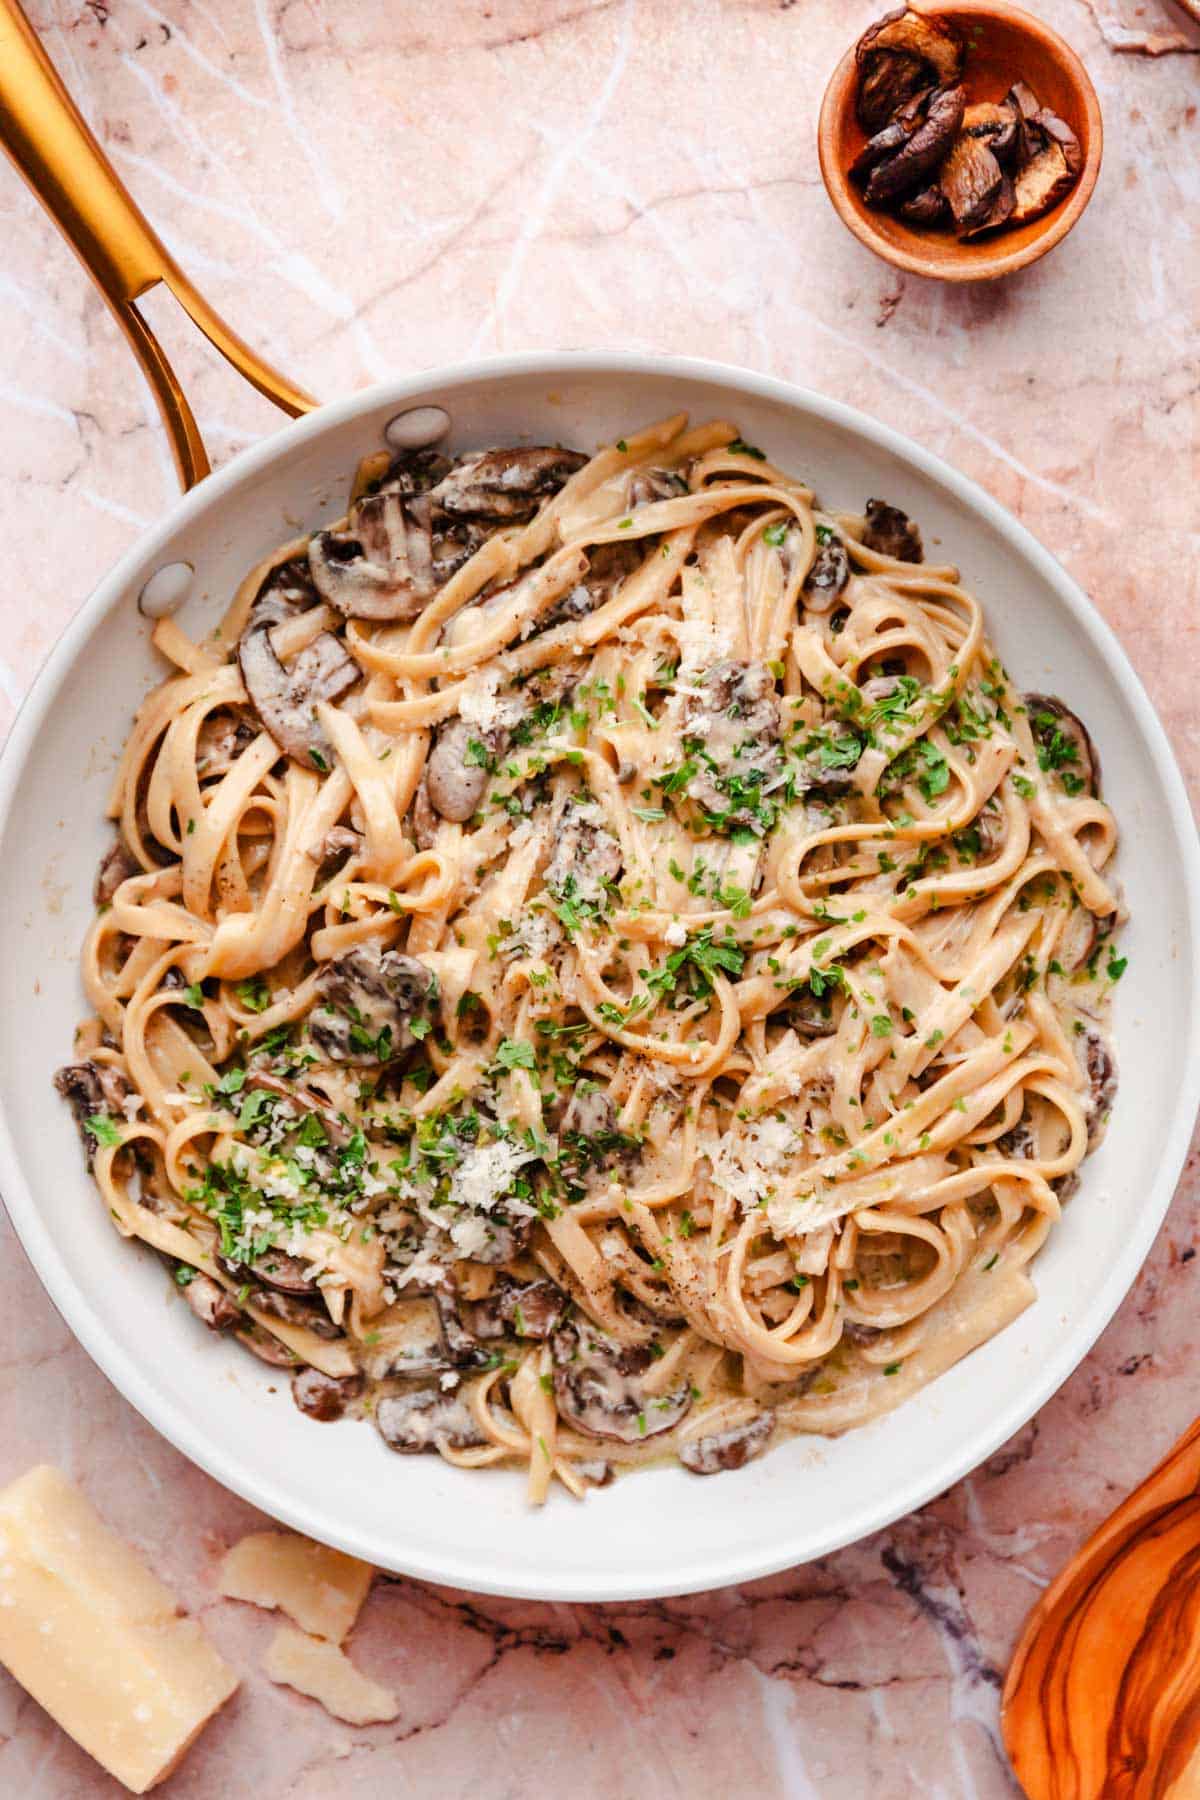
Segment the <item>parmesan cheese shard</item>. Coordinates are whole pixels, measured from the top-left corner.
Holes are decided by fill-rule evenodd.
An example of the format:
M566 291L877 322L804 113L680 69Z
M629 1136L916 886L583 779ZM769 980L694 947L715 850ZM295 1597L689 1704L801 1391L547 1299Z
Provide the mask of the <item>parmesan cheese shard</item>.
M57 1468L39 1465L0 1492L0 1662L74 1740L134 1794L144 1793L170 1775L210 1718L236 1690L239 1681L191 1619L182 1618L172 1594L98 1516L84 1497Z
M332 1716L354 1725L388 1722L398 1717L399 1706L395 1693L361 1674L337 1645L285 1626L275 1634L264 1661L265 1672L273 1682L287 1685L318 1701Z
M303 1631L337 1644L343 1640L355 1622L369 1588L374 1571L371 1565L292 1533L262 1532L248 1535L229 1549L218 1570L218 1590L222 1595L287 1613Z

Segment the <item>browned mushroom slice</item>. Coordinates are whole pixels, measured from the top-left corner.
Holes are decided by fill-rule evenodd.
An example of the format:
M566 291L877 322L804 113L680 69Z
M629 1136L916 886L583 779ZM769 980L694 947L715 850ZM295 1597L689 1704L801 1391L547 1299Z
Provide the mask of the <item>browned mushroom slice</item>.
M309 1018L309 1029L314 1042L329 1060L364 1066L385 1063L426 1034L437 991L436 977L421 960L366 942L321 965L316 982L318 1004Z
M924 560L923 545L919 528L904 512L879 499L872 498L867 501L862 542L868 549L904 562L918 563Z
M852 179L861 183L877 165L904 147L923 120L933 89L926 87L913 94L894 114L883 128L872 136L851 165L849 172Z
M85 1151L86 1163L90 1169L99 1138L91 1123L95 1118L122 1117L124 1104L131 1090L124 1076L111 1065L87 1060L60 1068L53 1077L55 1089L68 1102L75 1117Z
M203 778L215 778L227 773L242 753L254 740L257 733L248 720L222 708L215 711L205 718L197 738L197 774Z
M193 1314L209 1329L215 1332L226 1331L245 1322L239 1309L220 1285L206 1274L196 1272L183 1289L186 1301Z
M936 225L944 219L948 211L947 201L940 185L936 182L903 199L897 209L898 215L910 223L921 225Z
M1060 939L1055 960L1061 969L1069 974L1084 967L1095 955L1098 948L1115 930L1118 920L1116 911L1099 918L1079 902L1072 906Z
M708 1475L740 1469L763 1452L767 1446L775 1423L773 1413L762 1411L741 1425L690 1439L679 1447L679 1461L690 1471L699 1475Z
M471 818L483 798L495 758L503 752L508 740L507 733L499 729L486 730L455 717L439 729L427 762L424 778L427 799L434 811L448 821L461 823Z
M1078 716L1056 697L1037 693L1026 693L1023 698L1037 747L1039 768L1056 778L1066 792L1072 796L1085 792L1092 795L1099 794L1100 782L1099 760L1089 733Z
M860 79L857 98L857 116L864 130L873 134L877 138L897 112L928 85L929 65L922 59L898 51L874 56Z
M1043 115L1039 114L1037 120L1025 126L1026 134L1037 146L1030 158L1015 175L1015 203L1011 218L1013 226L1024 224L1043 215L1062 200L1074 185L1077 177L1070 167L1064 146L1052 136L1044 135L1038 140L1039 123Z
M808 1039L832 1035L837 1029L828 995L817 997L807 984L791 993L776 1015L782 1023L802 1037Z
M381 621L400 621L416 617L436 591L429 500L422 495L408 502L393 489L365 497L353 507L344 530L318 532L310 542L308 555L312 579L320 596L346 616Z
M979 139L985 143L1002 166L1009 167L1016 156L1020 142L1021 115L1016 104L1011 99L999 102L982 102L967 106L964 111L961 130L964 137Z
M811 611L827 612L847 584L850 573L849 557L842 540L833 538L819 544L814 559L803 584L805 603Z
M362 1378L356 1375L337 1378L311 1367L304 1367L296 1370L292 1378L291 1391L295 1406L307 1417L324 1422L341 1419L347 1406L360 1396L363 1386Z
M927 176L942 163L952 147L960 126L965 103L965 90L960 86L936 90L931 98L924 121L900 149L873 168L864 189L864 197L869 204L876 205L887 203L925 184Z
M509 1326L519 1338L547 1339L557 1326L568 1304L567 1296L553 1281L542 1279L521 1283L501 1274L494 1289L480 1301L469 1303L466 1310L468 1322L475 1337L486 1340L502 1337Z
M587 463L587 456L557 447L530 447L483 451L461 459L431 493L431 499L444 513L454 518L474 518L506 523L529 519L546 497L557 492L571 475Z
M401 450L393 457L382 479L368 488L367 493L385 490L394 491L408 498L423 494L436 486L449 473L452 466L450 459L429 446L417 449Z
M95 905L100 908L110 905L117 889L125 880L141 872L141 866L122 838L118 836L103 857L97 869L93 894Z
M1034 117L1033 124L1061 150L1069 173L1074 177L1081 172L1083 165L1083 152L1078 138L1068 123L1048 108L1041 108Z
M962 230L960 234L964 240L972 240L1001 227L1009 221L1015 207L1015 186L1008 173L1002 173L1002 178L989 212L978 224Z
M964 45L956 31L938 20L902 7L882 17L863 34L856 46L855 55L859 73L857 109L860 122L867 133L876 132L915 91L932 80L943 86L957 82L963 69Z
M1003 179L1001 166L983 138L963 134L958 137L941 168L939 183L952 213L957 231L961 235L979 227L988 219Z
M377 1401L374 1418L381 1437L391 1450L407 1454L436 1451L441 1447L463 1449L482 1446L486 1441L466 1400L458 1394L428 1386L382 1397Z
M560 1416L590 1437L633 1443L672 1429L691 1407L691 1391L688 1383L665 1395L647 1395L642 1380L654 1359L648 1345L624 1345L587 1318L579 1317L560 1328L551 1340L554 1393Z
M1096 1147L1104 1135L1117 1091L1118 1078L1116 1064L1109 1041L1098 1029L1089 1026L1084 1035L1084 1072L1087 1083L1085 1106L1089 1151Z
M238 1330L235 1334L237 1342L260 1360L272 1367L285 1368L294 1368L298 1360L293 1352L269 1331L254 1323L247 1328Z
M309 1266L303 1259L269 1247L249 1264L241 1263L218 1252L215 1260L232 1279L240 1283L255 1281L285 1294L314 1296L319 1293L314 1276L309 1273Z
M315 1336L332 1341L342 1336L341 1330L330 1317L318 1293L311 1297L282 1292L267 1288L250 1289L246 1297L248 1303L267 1315L283 1322L312 1332Z
M328 771L333 761L333 751L314 711L319 701L336 701L358 681L361 670L334 635L323 631L285 666L276 653L266 623L254 624L244 633L237 650L246 693L261 723L282 750L307 767Z

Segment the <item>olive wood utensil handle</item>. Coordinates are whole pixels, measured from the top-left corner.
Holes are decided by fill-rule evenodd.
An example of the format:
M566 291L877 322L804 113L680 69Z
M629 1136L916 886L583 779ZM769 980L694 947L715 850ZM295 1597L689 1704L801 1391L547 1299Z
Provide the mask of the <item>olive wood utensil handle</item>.
M1150 1475L1096 1532L1043 1596L1030 1615L1010 1667L1002 1702L1003 1735L1012 1766L1030 1800L1195 1800L1200 1794L1200 1425L1198 1420Z
M58 76L17 1L0 0L0 142L88 270L130 343L154 394L172 445L182 485L188 489L209 473L210 463L191 409L158 341L135 305L138 297L162 281L210 342L246 380L293 417L309 410L317 403L260 357L209 306L171 256L128 193Z

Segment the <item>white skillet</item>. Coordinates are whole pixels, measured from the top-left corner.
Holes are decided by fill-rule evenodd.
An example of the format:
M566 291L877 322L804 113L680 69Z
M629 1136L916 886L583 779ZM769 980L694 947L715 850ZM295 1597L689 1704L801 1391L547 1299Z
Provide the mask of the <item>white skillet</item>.
M1074 1370L1134 1280L1168 1206L1184 1160L1200 1088L1200 851L1181 778L1161 726L1115 638L1059 564L979 488L900 435L839 404L781 382L708 363L663 357L532 355L498 359L384 384L310 413L201 482L123 558L83 606L39 676L0 760L0 865L16 873L0 925L0 1188L25 1249L63 1318L114 1384L170 1441L221 1482L281 1521L383 1567L479 1591L561 1600L608 1600L686 1592L744 1580L830 1552L882 1527L963 1477L1026 1421ZM1123 830L1119 867L1132 917L1114 1021L1122 1084L1109 1132L1034 1269L1039 1300L1012 1326L890 1417L838 1440L794 1440L738 1473L702 1480L673 1467L638 1474L578 1504L559 1494L538 1514L527 1510L519 1473L461 1473L434 1457L396 1458L365 1424L316 1425L294 1410L282 1377L197 1326L154 1257L117 1236L84 1169L75 1128L50 1083L84 1007L77 966L96 862L111 833L102 818L109 774L136 704L162 673L136 602L146 582L166 565L189 562L196 571L180 622L202 634L248 566L282 539L340 514L354 466L398 414L431 405L449 413L451 447L557 440L586 450L677 409L735 419L745 437L814 482L827 503L852 509L876 493L905 508L983 600L998 648L1021 686L1062 694L1086 722L1101 753L1105 791ZM306 403L239 345L236 358L266 390ZM12 2L0 4L0 71L12 66ZM159 386L185 462L190 446L165 376ZM47 179L9 130L9 143L45 197ZM78 221L61 202L61 163L57 214L80 241ZM164 259L150 279L183 280Z

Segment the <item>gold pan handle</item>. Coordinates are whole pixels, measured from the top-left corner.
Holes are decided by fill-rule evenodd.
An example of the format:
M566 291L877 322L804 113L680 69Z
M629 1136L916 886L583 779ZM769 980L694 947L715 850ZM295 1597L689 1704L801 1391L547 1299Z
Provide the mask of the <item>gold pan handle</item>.
M60 79L16 0L0 0L0 142L83 262L123 330L152 389L170 439L182 485L187 490L209 473L210 465L193 413L158 341L137 308L136 298L162 281L211 343L252 385L293 417L309 410L317 403L254 353L197 292L134 203Z

